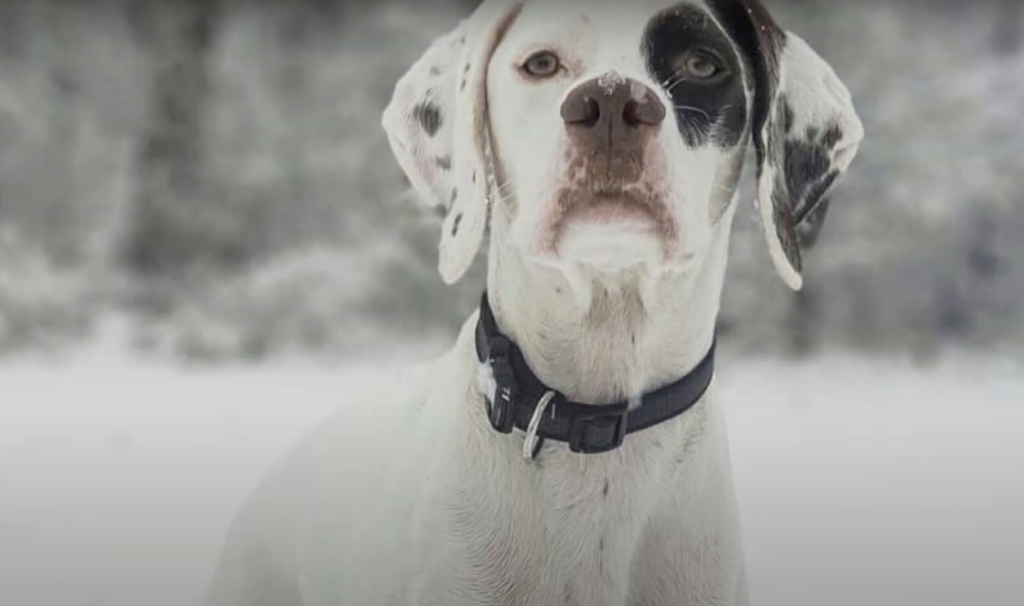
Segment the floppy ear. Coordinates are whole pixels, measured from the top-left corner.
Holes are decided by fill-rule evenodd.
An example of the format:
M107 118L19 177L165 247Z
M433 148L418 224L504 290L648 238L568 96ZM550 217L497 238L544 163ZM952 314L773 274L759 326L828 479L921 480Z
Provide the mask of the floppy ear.
M827 194L837 179L850 165L864 136L863 126L854 109L850 93L831 67L802 39L790 32L783 31L773 20L758 0L745 0L757 47L753 58L756 88L754 105L753 136L758 165L757 194L769 252L780 276L794 291L803 287L801 242L811 244L816 239L828 208Z
M505 32L519 12L521 5L503 0L487 0L471 17L461 22L455 30L435 41L397 84L393 97L383 116L382 123L394 155L416 192L431 206L442 206L447 209L439 249L439 271L445 283L456 283L471 265L479 249L487 224L491 176L486 81L490 58Z

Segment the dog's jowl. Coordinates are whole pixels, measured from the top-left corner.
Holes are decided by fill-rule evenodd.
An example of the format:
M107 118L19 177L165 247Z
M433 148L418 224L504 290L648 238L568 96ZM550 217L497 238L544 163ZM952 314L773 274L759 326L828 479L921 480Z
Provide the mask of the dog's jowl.
M422 200L446 212L437 256L441 279L452 283L463 277L489 232L487 289L448 353L417 373L381 387L370 401L346 402L342 410L282 461L246 502L230 530L207 606L330 606L403 605L446 606L715 606L747 604L744 560L725 431L715 391L716 324L734 212L737 185L748 150L754 149L757 192L769 255L783 281L801 288L802 244L818 234L828 194L855 157L863 132L849 93L832 68L801 39L776 23L759 0L663 1L485 0L475 12L435 41L398 82L382 123L395 158Z

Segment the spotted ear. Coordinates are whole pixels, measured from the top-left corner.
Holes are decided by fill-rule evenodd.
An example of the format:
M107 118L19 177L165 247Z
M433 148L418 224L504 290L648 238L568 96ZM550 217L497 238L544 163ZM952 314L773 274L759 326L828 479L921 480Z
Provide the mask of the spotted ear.
M753 136L758 165L757 195L769 252L780 276L794 291L803 288L801 243L812 244L820 230L828 204L826 196L836 181L848 168L864 135L863 125L856 113L849 91L830 66L800 37L780 29L757 0L746 0L748 15L752 21L750 33L758 50L753 58L756 88L754 105Z
M442 206L447 209L439 249L439 271L445 283L454 284L463 276L474 260L485 233L491 189L489 134L486 82L489 61L504 33L518 14L521 5L501 0L487 0L453 31L435 41L424 54L397 83L392 100L383 115L382 123L394 155L418 195L432 206Z

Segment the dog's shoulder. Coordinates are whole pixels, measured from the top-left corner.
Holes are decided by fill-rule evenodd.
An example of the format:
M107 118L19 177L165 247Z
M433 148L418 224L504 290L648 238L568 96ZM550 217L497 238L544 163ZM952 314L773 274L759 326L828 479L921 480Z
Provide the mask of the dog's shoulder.
M362 583L387 569L401 576L402 561L414 547L417 510L429 502L428 494L444 483L445 463L456 443L460 413L464 408L467 382L466 341L464 333L454 348L433 362L397 372L390 381L343 405L305 437L275 465L244 504L229 535L228 549L235 552L256 551L261 559L290 576L301 567L296 560L337 563L330 574L312 575L330 585L345 582L367 585L369 600L380 583ZM315 591L332 591L314 580Z

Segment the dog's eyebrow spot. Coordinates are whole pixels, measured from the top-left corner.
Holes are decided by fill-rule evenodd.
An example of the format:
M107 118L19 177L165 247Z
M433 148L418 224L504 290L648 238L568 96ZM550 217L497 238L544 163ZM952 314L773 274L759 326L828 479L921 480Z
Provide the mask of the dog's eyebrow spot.
M439 131L443 123L443 118L440 110L436 105L428 101L416 105L413 109L413 115L428 135L432 137Z

